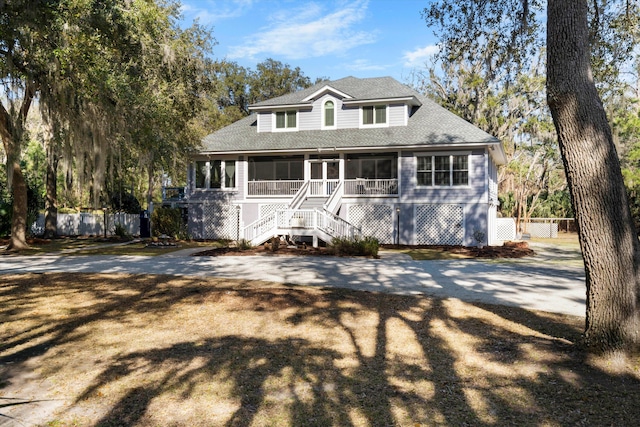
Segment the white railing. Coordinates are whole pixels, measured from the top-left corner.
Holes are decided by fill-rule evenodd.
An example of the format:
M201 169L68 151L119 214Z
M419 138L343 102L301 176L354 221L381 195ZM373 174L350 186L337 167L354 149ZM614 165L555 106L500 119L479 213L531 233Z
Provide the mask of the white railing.
M347 238L352 239L361 234L361 230L357 227L340 217L326 210L316 210L316 223L318 228L327 234L333 237Z
M333 193L333 192L340 182L340 180L334 179L336 180L311 180L310 183L311 184L310 189L310 195L317 196L327 196Z
M392 196L398 194L398 179L349 179L344 181L344 195L367 195ZM302 180L272 180L268 181L248 181L248 195L253 196L286 196L297 195L306 182ZM340 180L310 180L309 185L308 194L314 196L328 196L332 194L341 182Z
M305 199L309 191L309 183L307 180L298 191L290 203L288 207L288 209L293 210L298 209L301 205Z
M340 206L342 198L344 191L344 187L343 182L339 182L324 205L325 209L333 214L337 212L339 206Z
M261 243L276 233L286 233L296 229L315 230L320 230L331 237L352 238L361 235L361 230L345 220L324 209L304 210L278 210L260 219L245 227L242 231L242 236L247 240L257 244ZM296 235L301 233L297 230Z
M297 193L303 185L305 181L301 180L272 180L268 181L248 181L248 195L252 196L257 195L265 196L292 195Z
M347 195L398 195L398 179L349 179L344 181L345 183L345 187L344 194Z
M297 228L312 229L316 228L314 213L314 210L302 210L280 210L276 211L277 221L277 228L282 229Z
M273 212L264 217L260 218L242 229L242 235L247 241L252 241L268 232L276 229L276 212Z

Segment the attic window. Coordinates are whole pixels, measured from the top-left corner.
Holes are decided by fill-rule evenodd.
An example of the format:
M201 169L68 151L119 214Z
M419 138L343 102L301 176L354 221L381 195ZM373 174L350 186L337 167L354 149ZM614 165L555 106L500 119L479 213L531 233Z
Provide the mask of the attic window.
M379 105L375 106L362 106L362 125L383 125L387 123L386 113L387 107L386 105Z
M336 124L335 117L335 105L333 101L327 99L323 106L323 128L335 128Z
M275 113L275 129L295 129L297 126L297 113L294 109L289 111L281 111Z

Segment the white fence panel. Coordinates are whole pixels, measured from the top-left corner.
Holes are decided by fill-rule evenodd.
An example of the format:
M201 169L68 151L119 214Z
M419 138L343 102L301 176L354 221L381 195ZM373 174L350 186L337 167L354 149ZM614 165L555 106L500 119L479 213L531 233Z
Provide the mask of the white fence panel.
M552 238L558 238L558 224L549 222L549 223L532 222L525 224L525 230L527 230L531 237Z
M514 218L496 218L496 240L501 241L510 241L515 240L517 236L516 229L516 223Z
M101 214L82 213L76 214L70 214L58 213L57 218L57 235L62 236L85 235L104 235L105 216ZM121 224L126 230L128 234L137 235L140 233L140 219L138 214L114 213L106 215L107 227L107 235L113 235L114 233L116 224ZM44 231L44 215L40 214L31 229L34 234L42 234Z

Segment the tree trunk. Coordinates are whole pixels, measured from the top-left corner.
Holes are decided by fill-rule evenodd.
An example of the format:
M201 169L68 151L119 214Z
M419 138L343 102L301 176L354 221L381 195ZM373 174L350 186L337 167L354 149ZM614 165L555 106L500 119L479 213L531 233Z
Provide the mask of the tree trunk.
M640 333L639 243L629 208L618 158L605 112L597 92L591 73L586 0L567 1L563 0L549 0L548 5L547 34L547 98L559 139L559 143L574 209L585 266L587 296L585 341L588 346L601 350L609 350L638 344Z
M46 158L47 165L46 170L45 220L44 233L44 238L51 239L57 237L57 170L59 158L57 153L58 149L58 142L56 128L54 124L55 118L48 115L43 114L43 123L45 124Z
M0 102L0 133L7 158L7 173L12 191L13 201L11 233L11 240L7 249L12 250L21 250L29 247L26 241L27 203L27 186L20 167L21 147L25 121L35 92L35 83L27 82L20 109L13 116Z
M27 199L27 186L18 161L11 161L9 172L12 174L12 184L13 206L12 213L11 240L7 249L12 250L20 250L28 248L26 240Z
M49 156L47 164L46 181L45 217L44 238L49 239L55 238L57 235L57 169L58 159L55 153L50 150Z

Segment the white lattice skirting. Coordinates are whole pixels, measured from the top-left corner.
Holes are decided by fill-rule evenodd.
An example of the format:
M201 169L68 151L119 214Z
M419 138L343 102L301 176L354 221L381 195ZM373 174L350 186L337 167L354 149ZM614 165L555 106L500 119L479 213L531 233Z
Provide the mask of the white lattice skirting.
M202 204L203 220L203 227L202 238L207 239L227 239L234 240L238 237L237 218L238 212L234 205L227 203L218 203L214 204Z
M437 204L431 205L419 205L415 207L415 230L416 244L423 245L462 245L464 238L464 211L462 206L457 205Z
M267 204L263 205L260 205L259 212L260 218L264 218L270 214L274 213L279 210L284 210L288 209L288 205L286 204Z
M393 244L393 210L392 206L386 205L352 205L348 211L348 221L352 224L360 228L364 236L371 236L378 239L380 243L389 244Z
M496 240L501 241L510 241L516 239L516 226L514 218L496 218Z

